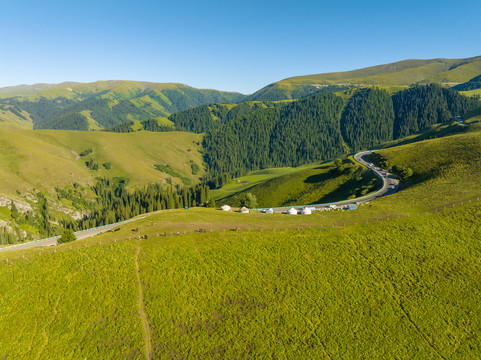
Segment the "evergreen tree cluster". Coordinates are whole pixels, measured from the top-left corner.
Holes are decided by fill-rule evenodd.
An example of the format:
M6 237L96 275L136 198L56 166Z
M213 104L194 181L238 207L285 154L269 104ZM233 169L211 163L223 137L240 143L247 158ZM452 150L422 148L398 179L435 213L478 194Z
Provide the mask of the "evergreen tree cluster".
M134 132L134 129L131 127L135 124L134 123L133 121L128 121L124 122L111 128L104 130L108 132L127 133Z
M202 133L216 128L225 123L225 119L228 112L228 107L225 105L214 104L212 105L203 105L198 107L173 114L168 117L170 121L174 122L176 129L180 131L187 131L197 133Z
M115 178L111 179L99 178L96 184L92 187L97 197L97 206L87 215L79 221L63 220L61 225L75 231L109 224L125 220L140 214L159 210L198 206L215 206L214 201L210 197L210 191L208 186L200 184L193 187L167 187L162 184L150 184L144 188L138 188L131 192L126 189L127 184L127 180L122 178Z
M197 133L202 133L216 129L229 122L237 118L248 114L252 112L272 107L282 107L287 103L259 102L245 102L235 105L217 104L205 105L173 114L169 118L175 125L175 129L179 131L185 131Z
M451 89L443 88L437 85L425 85L421 86L416 86L397 93L392 97L395 116L393 134L395 139L404 137L424 129L437 123L442 123L451 120L454 116L463 114L478 107L479 103L477 100L468 98L463 96Z
M209 168L211 178L230 178L224 173L237 174L250 170L268 167L295 166L305 163L336 156L343 152L343 144L339 126L340 115L343 107L343 99L332 94L320 94L309 98L293 102L281 108L270 108L252 112L245 116L239 117L216 130L207 133L203 140L204 152L204 159Z
M175 130L172 126L160 125L158 121L155 119L149 119L141 121L142 128L146 131L157 132L166 132L173 131Z
M144 120L140 122L141 126L142 126L143 130L147 131L156 132L166 132L175 130L173 126L160 125L158 121L153 118L149 118L151 119ZM104 130L108 132L127 133L134 132L133 126L135 125L134 121L127 121L108 129Z
M354 151L371 147L377 144L409 135L434 124L451 120L454 115L460 115L480 106L478 99L467 98L452 90L435 85L424 85L411 88L392 95L380 89L368 88L353 91L346 102L341 96L330 93L323 93L289 103L281 108L270 108L251 111L226 123L218 128L208 131L203 141L204 151L204 160L208 168L208 175L205 181L212 187L217 187L234 177L239 176L250 170L272 167L289 166L298 166L306 163L333 158L346 151L345 144Z
M351 149L356 151L362 149L368 148L381 142L392 140L393 136L394 112L391 97L386 91L371 88L367 88L356 91L347 103L342 115L340 125L343 138L345 142L349 145Z
M466 91L478 89L481 89L481 75L478 75L467 82L455 86L452 88L458 91Z

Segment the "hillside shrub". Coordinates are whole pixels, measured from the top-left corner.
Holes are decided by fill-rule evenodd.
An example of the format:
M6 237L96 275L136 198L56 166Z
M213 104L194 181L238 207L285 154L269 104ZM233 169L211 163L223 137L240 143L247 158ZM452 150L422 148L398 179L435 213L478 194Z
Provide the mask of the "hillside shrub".
M71 242L77 240L75 235L72 229L65 229L62 234L60 238L58 239L58 243L61 244Z

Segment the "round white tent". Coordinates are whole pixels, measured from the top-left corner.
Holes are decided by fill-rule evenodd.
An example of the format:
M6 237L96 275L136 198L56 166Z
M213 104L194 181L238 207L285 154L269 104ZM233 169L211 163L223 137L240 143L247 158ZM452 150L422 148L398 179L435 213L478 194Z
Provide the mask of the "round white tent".
M301 210L301 214L305 215L309 215L311 214L311 210L307 207L305 207Z
M240 208L239 212L244 213L249 213L249 209L248 208L244 206L245 207Z
M228 205L223 205L221 208L222 211L231 211L231 207Z
M290 215L297 215L297 213L298 213L296 209L292 208L291 208L287 210L287 214Z

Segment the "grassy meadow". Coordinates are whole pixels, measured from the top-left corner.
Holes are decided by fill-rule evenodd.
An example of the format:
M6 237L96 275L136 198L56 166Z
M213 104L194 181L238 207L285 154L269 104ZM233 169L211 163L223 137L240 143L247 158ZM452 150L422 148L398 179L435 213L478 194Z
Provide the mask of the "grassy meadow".
M238 207L239 201L245 194L250 193L256 197L259 207L277 207L295 205L317 204L337 201L360 196L378 189L380 185L375 176L364 168L357 174L346 172L340 174L335 171L334 161L307 165L296 168L274 168L250 172L247 176L242 177L232 180L221 188L212 192L217 201ZM354 159L344 159L345 165L354 165Z
M464 132L383 149L378 152L391 165L406 165L414 171L396 194L377 199L352 211L315 212L310 216L256 213L243 214L204 208L168 210L145 215L108 233L58 246L0 253L0 334L0 358L9 359L124 359L436 359L479 359L481 355L481 242L481 191L478 184L481 171L481 131L475 122ZM309 171L319 171L322 164L301 169L250 174L246 181L263 183ZM85 143L77 145L72 138L72 145L64 152L82 151ZM95 154L102 151L92 145Z
M480 272L481 201L474 201L434 211L395 218L363 221L366 211L378 207L375 202L360 208L365 214L358 218L356 212L333 212L308 216L273 215L269 220L262 214L264 231L254 231L260 215L231 213L210 209L181 210L164 211L123 226L118 231L53 248L35 249L0 254L0 299L2 308L9 309L0 316L0 332L14 335L0 337L0 355L7 359L93 358L112 359L124 358L145 359L147 340L150 349L148 358L195 358L214 359L291 358L342 359L369 358L422 358L477 359L481 354L481 308L477 294L481 291ZM158 232L168 231L174 218L179 219L175 227L188 233L179 235L157 236ZM209 228L209 220L214 232L192 233L193 228ZM142 288L143 319L139 308L139 288ZM149 336L141 329L144 320L148 322ZM228 228L243 221L240 232ZM148 239L134 240L138 235Z
M381 150L383 157L393 164L407 164L415 172L400 192L374 201L354 211L315 212L309 216L228 213L213 209L171 210L150 214L109 233L57 247L0 253L0 299L2 308L7 309L0 317L0 333L16 335L0 337L0 356L7 359L94 358L111 359L174 358L232 359L277 358L355 359L366 358L478 359L481 355L481 304L479 300L481 264L481 193L478 188L481 132L469 132Z
M54 131L46 130L29 131L15 130L2 130L0 134L0 187L2 194L11 195L33 189L50 192L56 187L63 187L73 183L92 184L97 176L117 176L130 178L130 185L136 185L164 181L170 176L155 169L154 164L168 164L179 173L193 180L197 179L192 173L190 160L202 167L200 151L201 135L180 132L156 133L144 131L124 134L101 132ZM90 170L84 163L90 159L99 164L99 170ZM91 148L92 154L80 156L83 151ZM102 164L111 163L111 169L107 170ZM181 179L172 178L173 183L181 183Z

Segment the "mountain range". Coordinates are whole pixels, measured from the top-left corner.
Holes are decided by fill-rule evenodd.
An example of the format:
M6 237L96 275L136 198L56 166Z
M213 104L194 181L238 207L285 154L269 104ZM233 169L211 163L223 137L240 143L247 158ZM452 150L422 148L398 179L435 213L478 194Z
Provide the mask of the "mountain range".
M134 81L98 81L93 83L74 83L68 82L55 85L42 84L14 86L0 89L0 128L66 129L71 130L98 130L111 127L130 120L142 120L155 117L165 117L173 113L205 104L216 103L229 103L242 101L246 96L238 93L193 88L183 84L138 82Z
M299 76L286 79L270 84L250 95L215 90L197 89L183 84L130 81L99 81L91 83L74 83L22 85L0 88L0 128L91 130L107 129L128 121L145 120L155 118L166 118L172 114L202 105L217 103L232 104L248 101L274 101L299 99L322 92L338 92L356 88L377 86L395 92L416 84L427 84L434 83L460 90L475 90L481 88L481 56L462 59L407 60L350 71Z

